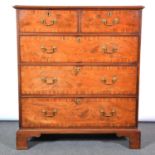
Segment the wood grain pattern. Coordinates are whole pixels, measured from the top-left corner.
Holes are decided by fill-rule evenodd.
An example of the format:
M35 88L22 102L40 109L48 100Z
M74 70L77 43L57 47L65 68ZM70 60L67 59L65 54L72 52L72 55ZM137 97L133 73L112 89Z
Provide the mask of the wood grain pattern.
M69 36L21 36L20 39L21 58L21 62L137 62L138 54L138 37L136 36L123 36L125 37L118 36L114 37L104 36L83 36L79 37ZM40 47L44 47L48 50L44 50ZM51 52L53 48L55 48L55 52ZM107 51L103 51L105 50L102 48L107 48Z
M80 103L76 104L76 99L72 98L63 99L57 98L56 99L50 98L46 99L40 98L41 99L35 98L27 98L29 99L22 98L21 102L22 110L22 127L25 128L53 128L58 127L56 128L85 127L109 127L114 128L129 127L127 128L135 127L135 117L136 99L134 98L123 99L123 98L115 98L109 99L105 98L101 99L93 98L84 98L80 99ZM51 117L45 115L42 111L46 110L49 116L55 108L57 110L57 114L55 116ZM105 115L110 115L108 116L104 116L99 112L104 109L105 113ZM112 116L110 116L112 110L115 110L115 114Z
M108 67L96 66L98 67L92 66L86 66L80 67L79 73L77 75L76 72L76 66L23 66L21 68L21 78L22 94L136 94L136 83L137 71L136 67L132 66L124 67ZM111 85L113 77L117 77L117 81ZM103 78L107 79L107 84L106 84L101 81ZM47 80L46 82L42 81L45 77ZM52 81L53 79L57 80L53 83ZM54 84L49 84L52 83Z
M77 12L72 10L51 10L53 11L45 10L20 10L19 15L20 32L77 32ZM50 26L46 26L43 24L41 22L42 19L45 19L48 25L49 24L51 23L51 20L56 19L56 23ZM49 11L50 15L50 16L47 15Z
M140 22L140 14L138 10L101 10L86 10L82 11L81 20L82 25L81 26L81 31L84 32L139 32ZM111 26L106 26L102 23L102 19L107 19L107 22L112 25L113 19L117 18L119 19L119 23ZM110 16L108 16L109 11L110 12L113 14Z

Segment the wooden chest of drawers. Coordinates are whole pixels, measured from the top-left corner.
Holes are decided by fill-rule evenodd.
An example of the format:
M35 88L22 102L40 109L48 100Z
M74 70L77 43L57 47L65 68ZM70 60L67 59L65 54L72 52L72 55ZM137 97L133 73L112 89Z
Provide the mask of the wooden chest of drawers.
M130 148L140 148L140 132L137 128L138 120L138 109L139 77L140 48L141 32L141 24L142 6L110 7L59 7L15 6L17 13L18 46L19 90L19 114L20 118L19 129L17 132L17 149L24 149L28 148L28 139L32 137L38 137L42 134L106 134L114 133L120 136L124 136L129 138L129 142Z

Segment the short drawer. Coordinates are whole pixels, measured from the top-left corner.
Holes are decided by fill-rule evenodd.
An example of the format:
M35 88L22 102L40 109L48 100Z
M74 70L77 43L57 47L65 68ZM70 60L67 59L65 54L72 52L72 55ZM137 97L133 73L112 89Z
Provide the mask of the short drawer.
M77 11L73 10L20 10L19 15L19 26L20 32L77 32Z
M134 36L85 36L81 37L67 36L21 36L20 38L21 62L136 62L138 57L138 37Z
M137 78L137 68L134 66L123 66L125 67L119 66L64 66L22 66L21 69L21 93L24 94L49 94L53 95L60 94L71 94L75 95L82 94L136 94Z
M82 22L81 28L82 32L139 32L140 30L140 11L138 10L85 10L87 11L82 11L81 24Z
M21 98L21 111L22 127L25 128L69 128L80 127L78 128L86 127L103 128L101 127L110 128L120 128L124 127L131 128L136 126L136 98Z

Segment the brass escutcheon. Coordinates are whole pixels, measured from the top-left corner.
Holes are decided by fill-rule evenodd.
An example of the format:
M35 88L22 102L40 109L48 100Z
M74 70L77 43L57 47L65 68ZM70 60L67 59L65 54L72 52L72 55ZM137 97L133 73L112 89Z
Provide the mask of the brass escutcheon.
M81 99L79 98L77 98L74 100L75 104L79 105L81 103Z
M79 44L81 42L81 38L79 37L76 38L76 39Z
M74 75L78 75L80 72L81 68L77 66L75 66L74 69Z
M109 17L112 16L112 12L108 12L107 14Z

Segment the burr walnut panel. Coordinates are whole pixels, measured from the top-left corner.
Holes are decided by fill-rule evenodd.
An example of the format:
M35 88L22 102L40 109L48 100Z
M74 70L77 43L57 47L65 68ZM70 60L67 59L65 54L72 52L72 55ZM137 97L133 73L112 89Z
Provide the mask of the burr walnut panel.
M101 36L83 36L79 37L69 36L21 36L20 39L21 58L21 62L136 62L138 57L138 37L136 36Z
M112 94L136 94L137 72L137 68L134 66L123 67L119 66L110 67L98 66L32 66L22 66L21 69L21 90L22 94L52 94L50 95L57 94Z
M57 128L84 127L111 128L116 128L129 127L127 128L135 127L136 123L135 113L136 109L136 98L66 98L21 98L22 116L22 128Z
M81 21L82 25L81 26L82 32L139 32L140 30L140 14L139 10L84 10L83 12L82 10Z
M77 32L77 11L73 10L20 10L19 15L20 32Z

